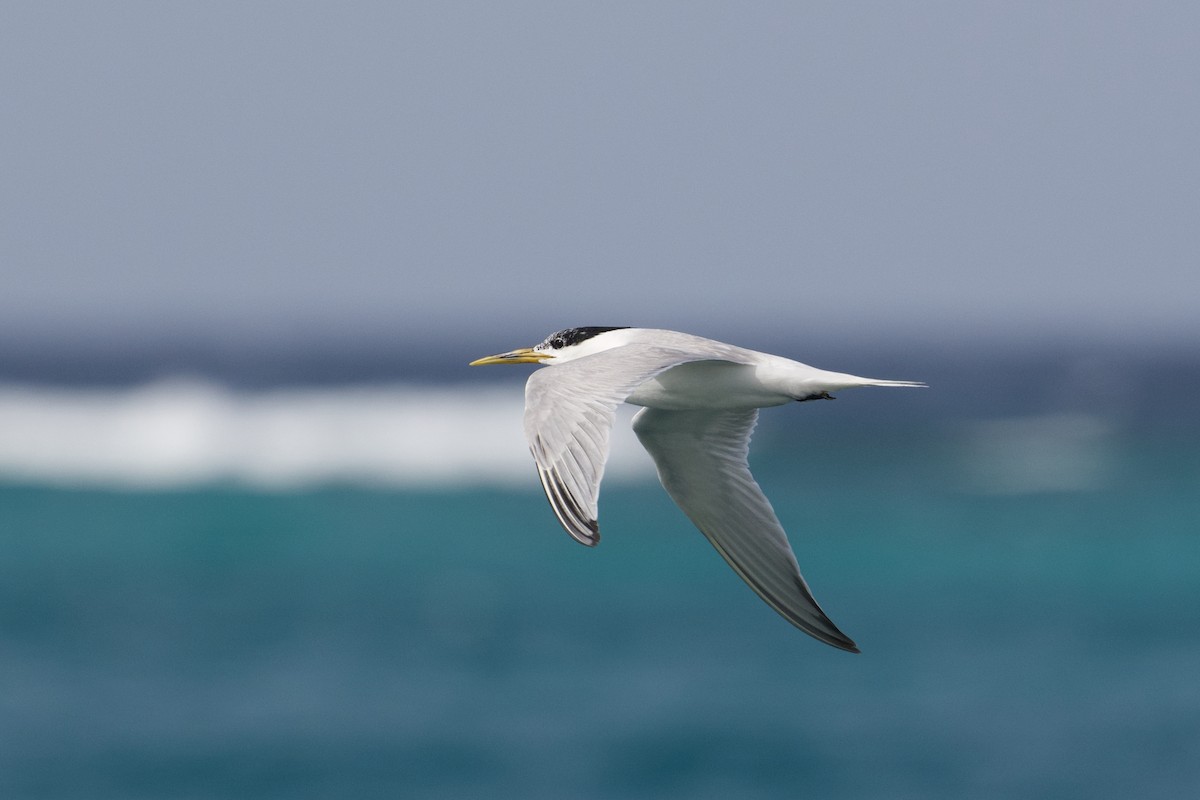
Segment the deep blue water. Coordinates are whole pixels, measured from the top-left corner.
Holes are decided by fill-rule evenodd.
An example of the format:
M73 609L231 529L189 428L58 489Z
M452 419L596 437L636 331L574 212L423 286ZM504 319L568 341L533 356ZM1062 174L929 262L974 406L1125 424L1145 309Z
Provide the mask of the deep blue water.
M0 486L0 796L15 798L381 797L666 798L1024 798L1185 797L1200 787L1200 462L1192 439L1129 437L1110 445L1108 466L1083 490L987 493L963 478L964 462L946 441L865 436L843 452L765 435L754 466L788 529L806 575L827 612L864 650L857 656L833 650L789 627L745 587L654 484L606 487L601 506L604 541L591 551L562 534L536 488L412 491L340 488L274 493L225 488L149 493Z

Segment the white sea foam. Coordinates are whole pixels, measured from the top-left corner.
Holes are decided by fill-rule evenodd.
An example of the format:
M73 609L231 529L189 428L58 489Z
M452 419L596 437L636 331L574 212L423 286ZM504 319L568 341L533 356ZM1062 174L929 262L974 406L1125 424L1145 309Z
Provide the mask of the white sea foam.
M986 493L1021 494L1099 490L1109 483L1116 456L1112 442L1114 435L1113 425L1097 415L1076 413L1043 415L982 421L972 425L965 438L966 476L972 488Z
M329 483L381 486L424 486L499 484L536 486L536 478L522 432L523 394L519 386L453 388L398 385L295 389L243 392L200 381L172 380L124 390L0 386L0 479L41 483L146 488L167 488L225 482L280 489ZM631 440L627 425L618 424L607 474L619 480L653 471L648 459Z

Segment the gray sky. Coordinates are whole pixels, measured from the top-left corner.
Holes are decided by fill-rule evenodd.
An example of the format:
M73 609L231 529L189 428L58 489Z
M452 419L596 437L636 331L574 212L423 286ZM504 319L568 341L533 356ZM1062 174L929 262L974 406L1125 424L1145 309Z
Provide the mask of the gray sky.
M868 336L1058 332L1185 340L1200 333L1200 7L1193 3L264 3L29 3L6 4L0 35L0 333L67 340L138 334L256 339L296 336L403 337L430 323L487 338L493 325L538 336L565 324L642 324L720 335L736 329L853 331Z

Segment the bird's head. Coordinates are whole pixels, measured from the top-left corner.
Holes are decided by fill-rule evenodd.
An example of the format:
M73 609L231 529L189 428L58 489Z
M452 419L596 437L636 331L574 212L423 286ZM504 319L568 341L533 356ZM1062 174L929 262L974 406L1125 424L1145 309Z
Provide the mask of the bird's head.
M578 327L561 330L551 334L537 345L486 357L470 362L470 366L498 364L546 363L550 364L566 362L580 357L605 350L623 343L610 336L606 337L600 335L615 331L629 330L623 327Z

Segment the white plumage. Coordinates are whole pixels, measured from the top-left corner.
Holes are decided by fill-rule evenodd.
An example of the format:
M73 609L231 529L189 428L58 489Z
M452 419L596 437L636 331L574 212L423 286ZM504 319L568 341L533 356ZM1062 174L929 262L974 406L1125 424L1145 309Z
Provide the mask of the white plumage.
M634 432L654 460L663 487L736 572L776 611L803 631L835 647L857 652L857 647L821 610L802 576L782 526L750 472L746 457L759 408L801 400L830 398L829 392L860 386L924 386L917 382L877 380L821 370L798 362L675 331L635 328L574 328L557 332L536 346L480 359L471 364L546 363L555 368L535 371L527 382L524 427L544 490L561 525L578 541L591 547L599 541L598 498L616 408L622 401L645 407L633 419Z

